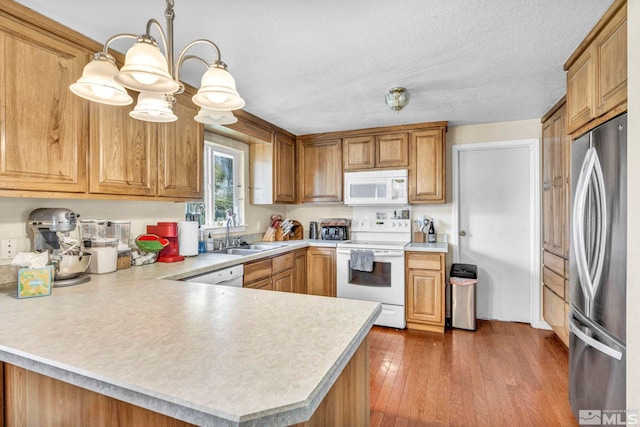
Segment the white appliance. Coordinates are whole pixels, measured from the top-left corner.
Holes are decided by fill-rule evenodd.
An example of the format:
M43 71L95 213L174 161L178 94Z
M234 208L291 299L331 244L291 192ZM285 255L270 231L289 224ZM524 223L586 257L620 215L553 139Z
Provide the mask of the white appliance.
M184 279L185 282L190 282L237 287L243 287L243 278L244 268L242 264L230 267L223 269Z
M344 177L344 202L346 205L359 206L408 205L408 171L404 169L402 170L382 170L358 172L345 172Z
M374 324L402 329L406 327L405 308L405 263L404 246L410 242L411 234L410 219L376 219L375 212L371 215L365 214L356 218L356 213L359 208L355 208L351 227L351 236L353 240L337 243L337 297L381 302L383 310ZM373 252L373 264L370 272L353 269L351 263L351 252L356 251L368 250ZM373 208L367 208L368 213Z

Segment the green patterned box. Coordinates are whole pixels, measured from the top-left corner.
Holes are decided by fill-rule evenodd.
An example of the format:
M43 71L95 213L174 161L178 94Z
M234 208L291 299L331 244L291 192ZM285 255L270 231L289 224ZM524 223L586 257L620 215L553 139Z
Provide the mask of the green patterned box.
M26 298L50 295L53 281L53 266L51 265L41 268L23 268L18 271L18 290L17 294L18 298Z

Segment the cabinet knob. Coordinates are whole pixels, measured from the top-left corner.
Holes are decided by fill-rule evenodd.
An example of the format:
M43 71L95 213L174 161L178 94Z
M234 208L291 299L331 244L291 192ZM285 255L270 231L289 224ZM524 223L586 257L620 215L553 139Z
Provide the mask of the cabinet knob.
M460 230L459 233L460 236L465 236L466 234L465 230Z

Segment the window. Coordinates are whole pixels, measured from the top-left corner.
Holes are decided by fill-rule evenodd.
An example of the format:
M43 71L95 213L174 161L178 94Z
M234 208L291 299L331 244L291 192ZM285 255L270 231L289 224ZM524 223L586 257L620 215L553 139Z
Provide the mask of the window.
M242 177L243 177L244 155L243 151L206 141L205 145L204 166L204 196L205 226L224 227L230 213L235 215L235 225L244 224L244 205Z

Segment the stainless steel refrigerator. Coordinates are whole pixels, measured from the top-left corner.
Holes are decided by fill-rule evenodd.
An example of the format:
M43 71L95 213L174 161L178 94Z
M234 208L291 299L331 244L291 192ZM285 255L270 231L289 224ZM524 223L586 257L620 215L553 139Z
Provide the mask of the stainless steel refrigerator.
M626 311L627 181L626 176L627 154L627 117L625 113L605 123L572 143L571 182L573 200L571 215L570 293L571 307L568 319L570 330L569 365L569 391L571 407L577 419L586 424L600 424L593 416L606 417L601 420L624 417L626 405Z

